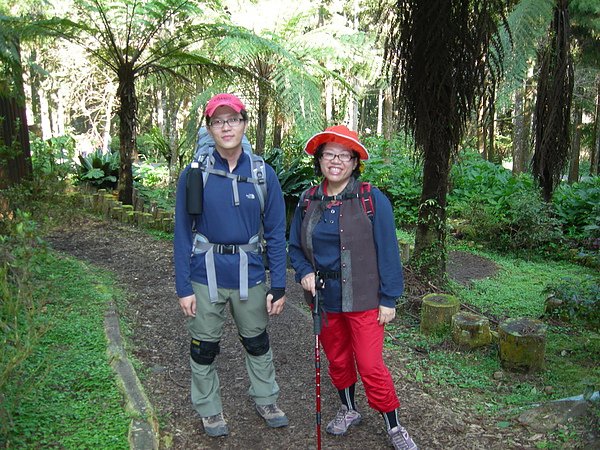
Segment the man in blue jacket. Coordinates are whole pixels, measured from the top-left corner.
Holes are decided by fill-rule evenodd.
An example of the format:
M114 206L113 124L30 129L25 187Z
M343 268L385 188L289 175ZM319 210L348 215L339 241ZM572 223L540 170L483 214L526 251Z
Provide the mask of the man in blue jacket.
M204 111L208 132L214 140L214 164L203 187L202 212L190 214L187 207L188 196L197 196L198 192L189 192L189 164L183 171L178 182L175 217L174 254L177 293L182 310L189 319L188 329L191 336L190 361L192 374L191 395L193 406L202 419L205 432L211 436L224 436L230 431L224 418L220 394L220 384L214 361L218 353L225 320L225 308L229 305L244 349L250 385L248 393L253 398L258 413L270 427L288 426L288 419L276 404L279 392L267 330L269 316L280 314L284 308L286 271L285 208L280 184L273 169L265 163L263 175L267 194L262 208L255 182L247 179L253 176L253 162L249 154L243 151L242 142L247 125L248 116L245 107L239 98L230 94L218 94L209 100ZM271 289L267 288L262 252L261 233L266 241L266 253L269 265Z

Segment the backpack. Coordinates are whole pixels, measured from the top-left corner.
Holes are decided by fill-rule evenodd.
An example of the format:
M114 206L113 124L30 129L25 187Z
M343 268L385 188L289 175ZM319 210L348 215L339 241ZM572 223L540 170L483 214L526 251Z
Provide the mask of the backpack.
M342 196L325 196L317 195L318 186L313 186L303 193L299 202L302 204L302 214L304 216L312 200L326 201L350 199L353 198L360 198L363 209L368 218L372 221L375 213L374 203L372 199L372 195L371 191L372 185L368 182L360 182L359 193L355 194L347 193Z
M202 173L202 189L206 184L209 174L212 174L232 179L235 205L239 205L239 194L237 188L237 182L248 182L253 183L259 200L262 218L264 214L265 201L267 197L267 185L265 175L265 162L262 157L253 153L252 148L245 134L242 139L242 149L251 158L252 173L251 177L236 175L223 170L214 169L215 160L213 154L215 148L215 144L214 140L205 127L201 127L198 132L195 155L191 164L191 169L199 169Z
M203 203L203 191L209 175L216 175L231 179L235 206L239 206L239 199L238 182L244 182L253 183L260 205L261 222L258 234L250 238L248 244L236 245L210 243L206 237L195 231L192 253L204 254L206 259L209 295L211 302L215 302L217 298L217 284L214 263L214 253L240 254L240 268L245 267L245 275L240 274L240 297L243 301L248 298L248 265L246 253L253 252L263 254L263 264L267 267L266 263L263 222L264 216L265 201L267 197L265 162L263 158L253 153L249 142L244 134L242 141L242 150L250 157L252 170L251 177L234 174L226 171L214 168L215 160L213 153L215 149L215 144L214 140L205 127L201 127L198 133L195 155L187 175L186 185L187 193L187 209L189 214L201 214Z

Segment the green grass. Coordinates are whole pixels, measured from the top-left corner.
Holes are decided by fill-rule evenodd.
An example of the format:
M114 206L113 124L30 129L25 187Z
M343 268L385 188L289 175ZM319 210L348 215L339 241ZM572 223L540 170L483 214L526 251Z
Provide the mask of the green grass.
M523 374L503 370L499 360L497 344L474 350L460 349L453 343L448 333L425 337L419 331L417 318L400 312L397 320L388 327L387 349L399 349L398 356L404 362L402 375L411 380L421 383L426 390L437 392L441 395L463 399L478 412L494 417L502 423L535 404L592 392L600 389L600 366L597 361L600 350L600 332L575 324L550 322L547 333L545 370L539 373ZM569 263L543 260L531 261L477 251L477 255L491 258L500 268L494 277L473 282L469 288L452 284L452 292L458 296L463 304L470 304L492 319L503 319L509 317L521 317L540 318L543 314L546 295L543 291L547 284L567 276L577 280L589 275L597 275L593 270ZM550 435L550 440L544 442L545 448L555 448L553 443L576 439L568 430ZM491 328L496 328L492 321Z
M90 268L80 262L51 253L36 261L34 285L38 287L34 295L44 297L43 306L36 318L47 330L20 368L19 375L11 378L7 391L7 404L15 406L11 413L13 423L5 443L8 448L82 448L129 449L127 437L130 419L124 409L122 395L118 390L115 375L107 359L107 345L103 322L107 303L120 294L109 275Z
M480 252L479 255L492 258L500 268L500 273L491 279L475 281L470 288L458 288L457 293L464 302L480 308L484 313L499 316L522 317L539 317L543 314L545 297L543 290L549 283L564 277L572 277L576 279L583 279L584 274L597 275L595 270L565 262L545 260L541 261L527 261L512 258L508 256L486 255Z

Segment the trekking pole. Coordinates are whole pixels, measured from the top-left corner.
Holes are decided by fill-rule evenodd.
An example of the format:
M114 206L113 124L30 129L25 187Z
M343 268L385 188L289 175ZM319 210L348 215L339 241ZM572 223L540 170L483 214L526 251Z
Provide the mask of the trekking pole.
M324 280L317 276L315 283L316 283L316 294L313 298L313 323L315 338L315 362L316 402L316 424L317 446L317 450L321 450L321 403L320 368L319 336L321 331L321 307L319 303L320 297L319 291L324 288Z

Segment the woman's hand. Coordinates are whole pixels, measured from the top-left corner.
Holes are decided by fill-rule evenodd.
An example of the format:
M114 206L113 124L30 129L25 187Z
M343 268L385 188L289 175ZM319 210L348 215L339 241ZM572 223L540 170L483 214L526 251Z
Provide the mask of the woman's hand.
M391 308L379 305L378 323L381 325L387 324L388 323L395 318L395 314L396 312L395 308Z
M313 297L316 295L316 282L315 273L310 273L306 275L301 279L301 284L304 290L309 291L310 291Z

